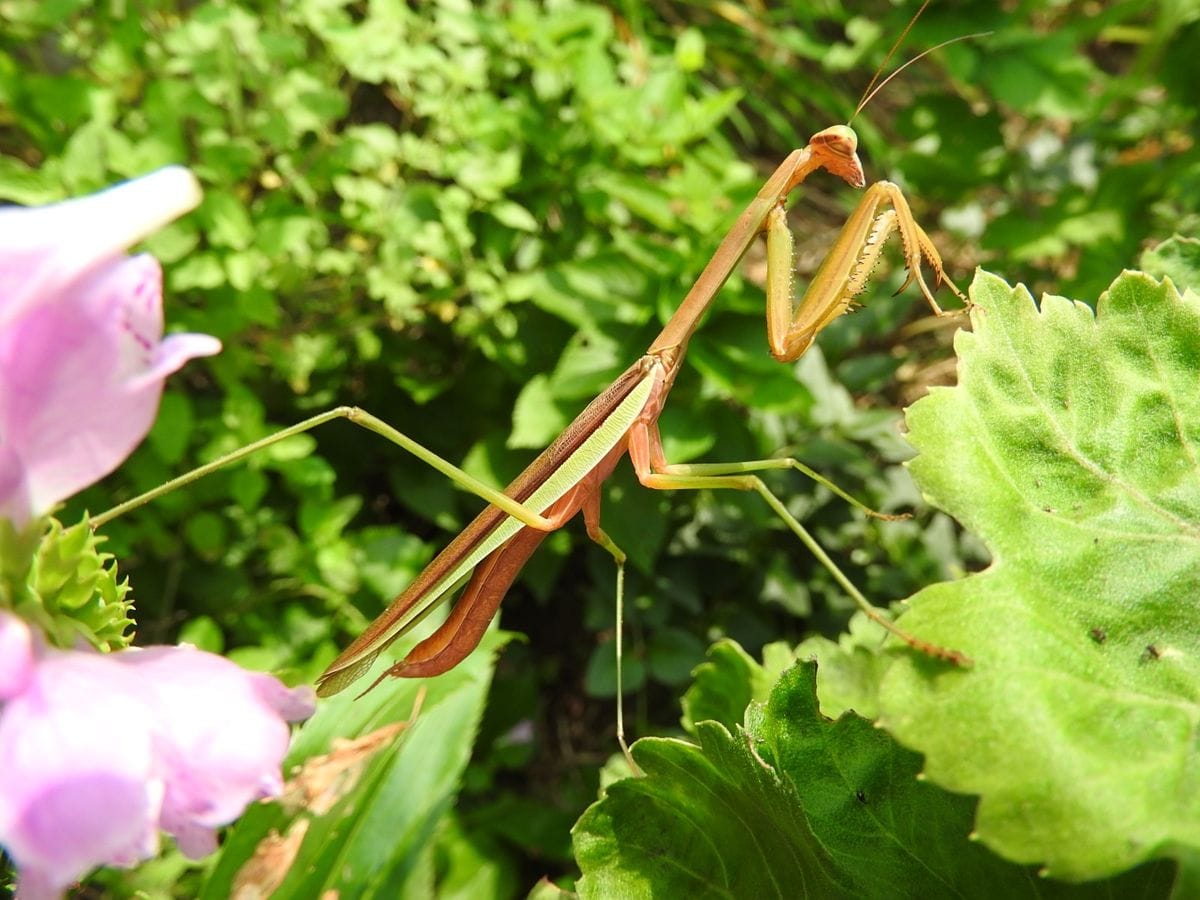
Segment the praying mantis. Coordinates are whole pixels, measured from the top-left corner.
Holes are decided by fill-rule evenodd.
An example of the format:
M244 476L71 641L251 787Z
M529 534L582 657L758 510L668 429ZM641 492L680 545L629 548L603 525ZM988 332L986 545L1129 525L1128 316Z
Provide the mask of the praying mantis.
M908 274L904 287L915 281L935 315L943 314L921 270L924 262L933 270L935 288L945 282L960 299L966 299L945 273L937 248L915 219L899 187L883 180L868 187L799 302L792 299L793 242L785 214L790 193L821 168L858 189L867 185L852 127L837 124L818 132L781 163L733 225L683 301L648 349L587 407L513 482L500 492L480 482L375 417L355 407L338 407L226 456L92 520L95 527L129 508L284 438L336 418L346 418L389 438L490 503L317 678L319 696L338 694L366 674L378 657L444 601L460 594L445 622L377 677L371 688L388 677L430 677L450 670L475 649L520 570L546 537L581 512L588 535L612 555L617 565L619 599L625 555L600 527L601 485L627 453L640 484L655 490L733 489L756 492L811 551L869 617L919 652L959 665L970 662L961 654L907 633L869 603L756 473L790 468L808 475L865 511L865 507L794 458L775 458L726 463L670 464L665 456L657 422L684 360L690 338L731 273L761 233L767 236L767 337L770 354L782 363L797 360L811 345L817 334L843 313L863 291L889 237L898 231ZM622 722L618 721L618 736L624 747ZM620 655L620 620L616 643Z
M863 289L889 235L900 231L910 282L915 280L936 315L943 314L921 272L922 259L930 264L937 283L950 283L933 242L915 220L902 193L893 183L879 182L867 189L799 303L793 304L791 293L792 241L784 205L792 190L820 168L859 188L866 185L853 129L839 124L818 132L779 166L731 228L681 304L648 349L604 391L502 493L515 505L494 504L483 510L321 675L316 686L321 697L338 693L362 676L389 645L413 628L438 603L466 583L446 622L378 677L430 677L448 671L475 649L517 574L545 537L582 511L588 535L622 564L625 556L600 527L600 486L627 452L641 485L656 490L731 489L756 491L828 568L869 617L919 651L956 663L966 662L960 653L935 646L903 631L868 603L755 473L791 467L834 487L795 459L783 458L730 463L671 465L665 458L657 421L684 359L688 342L719 290L761 231L767 234L767 335L770 352L780 362L794 361L809 348L818 332L843 313Z

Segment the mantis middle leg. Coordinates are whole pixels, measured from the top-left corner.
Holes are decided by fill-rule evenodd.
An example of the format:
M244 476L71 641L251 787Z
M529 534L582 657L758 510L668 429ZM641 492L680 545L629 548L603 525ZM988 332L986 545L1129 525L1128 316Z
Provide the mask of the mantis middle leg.
M814 538L757 475L749 474L760 461L741 463L690 465L671 465L666 462L656 422L638 421L631 430L629 441L629 453L639 480L645 487L658 490L730 489L755 491L803 543L868 617L913 648L927 655L963 666L970 665L970 659L958 651L947 649L923 640L903 630L866 599Z

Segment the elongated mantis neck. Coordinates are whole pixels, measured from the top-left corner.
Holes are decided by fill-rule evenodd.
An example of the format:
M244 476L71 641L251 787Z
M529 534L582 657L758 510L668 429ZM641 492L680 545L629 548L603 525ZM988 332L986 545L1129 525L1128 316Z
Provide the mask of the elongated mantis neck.
M768 213L776 205L784 201L793 188L802 182L813 170L827 164L819 154L814 154L811 141L808 146L793 151L774 172L728 233L677 310L647 351L647 355L662 355L674 349L676 360L682 359L687 343L718 292L762 229Z

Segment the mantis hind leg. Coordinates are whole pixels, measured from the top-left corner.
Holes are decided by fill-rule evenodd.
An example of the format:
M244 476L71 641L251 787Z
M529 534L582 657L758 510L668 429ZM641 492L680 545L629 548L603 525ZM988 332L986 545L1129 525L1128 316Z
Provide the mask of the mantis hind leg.
M617 739L627 763L635 775L641 775L642 771L633 758L625 737L623 708L624 704L623 679L623 607L625 554L600 526L600 515L601 495L599 482L583 501L582 508L588 535L595 542L602 547L613 557L616 567L615 612L616 689L617 705L617 720L616 725Z
M485 484L370 413L357 407L341 406L326 411L217 458L92 518L91 526L94 530L118 516L131 511L162 496L296 435L313 429L332 420L341 418L377 434L406 450L455 482L535 530L549 532L559 527L549 519L492 487Z

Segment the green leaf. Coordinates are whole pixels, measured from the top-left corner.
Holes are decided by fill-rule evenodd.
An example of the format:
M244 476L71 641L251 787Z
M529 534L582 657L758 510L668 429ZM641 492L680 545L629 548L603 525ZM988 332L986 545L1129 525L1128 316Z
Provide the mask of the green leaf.
M1177 235L1144 252L1140 260L1140 266L1150 274L1158 278L1167 277L1171 278L1177 289L1183 292L1190 288L1194 291L1200 291L1200 239Z
M588 696L602 698L614 697L616 693L616 666L615 641L608 640L598 643L592 650L586 665L584 677L584 689ZM626 654L622 666L622 691L627 694L641 689L646 679L646 665L640 657Z
M580 330L575 333L564 348L552 375L552 394L556 399L590 401L628 365L627 348L613 336L600 332Z
M537 375L528 382L518 396L513 412L513 430L507 442L508 448L544 448L566 427L570 420L555 400L549 378L544 375Z
M203 899L233 896L236 884L245 889L263 884L250 862L253 853L269 854L271 832L298 837L272 894L275 899L319 897L328 892L357 897L433 896L433 845L429 839L452 805L469 756L491 678L494 652L503 639L494 629L484 640L481 650L444 676L426 681L390 679L358 700L352 690L324 702L296 736L284 770L325 753L324 768L303 770L290 782L283 802L252 806L229 835L200 895ZM352 748L335 740L372 735L373 740Z
M191 619L181 627L178 636L178 642L191 644L202 650L212 653L221 653L224 649L224 636L219 625L209 616L201 615Z
M573 900L578 896L573 892L564 890L543 876L534 886L527 895L526 900Z
M1128 271L1100 299L1097 308L1046 295L1039 311L1026 291L981 272L972 287L974 333L958 333L959 385L935 390L908 410L909 437L919 452L910 470L931 503L953 515L987 544L996 561L984 572L920 591L900 623L918 635L969 654L975 666L959 671L908 654L889 670L880 688L881 725L926 756L927 777L952 790L981 795L976 832L991 847L1014 861L1041 862L1051 874L1074 879L1097 878L1182 848L1200 848L1200 794L1186 787L1200 778L1195 735L1200 724L1200 500L1200 298Z
M192 548L200 557L210 561L216 561L224 551L229 539L227 523L223 518L212 512L200 512L187 519L183 528L184 537Z
M1087 86L1095 83L1098 73L1087 57L1073 52L1073 36L1065 31L1052 35L1035 35L1014 29L989 57L989 79L998 99L1028 114L1054 118L1081 119L1089 114L1091 100Z
M1004 861L970 838L974 798L952 795L918 779L921 756L904 749L868 720L849 712L834 721L821 716L816 704L816 665L808 661L789 668L772 691L767 705L753 710L746 724L760 756L791 780L817 839L848 878L855 879L854 897L977 897L981 898L1158 896L1174 876L1172 865L1150 866L1110 883L1078 887L1041 878L1027 868Z
M650 291L647 275L622 255L606 252L562 263L531 278L530 297L538 306L580 328L594 329L597 323L614 321L641 322L647 317L648 311L642 298Z
M238 505L247 510L253 510L257 508L269 489L268 479L261 471L247 467L243 467L235 470L230 477L230 496Z
M703 68L705 61L705 40L703 32L694 27L684 29L679 36L674 49L675 60L680 69L686 72L694 72Z
M56 184L52 167L46 166L39 170L30 168L26 163L12 156L6 155L0 158L0 199L26 205L36 205L48 203L61 199L61 187Z
M888 634L883 628L860 612L852 616L847 630L836 642L821 636L810 637L795 649L796 658L814 658L819 664L817 678L821 712L832 718L850 709L867 718L876 718L878 709L877 690L883 674L891 665L891 656L878 651Z
M489 210L498 221L512 229L524 231L536 234L540 229L540 224L534 216L524 207L512 201L506 200L501 200L492 205Z
M236 249L244 249L250 245L254 237L253 225L244 206L234 194L210 190L206 193L200 213L207 223L207 237L213 245L230 247Z
M731 730L744 722L745 710L752 701L765 701L776 678L792 660L792 655L786 644L770 645L763 650L768 666L758 663L734 640L726 638L715 643L708 650L707 659L692 671L694 681L682 698L682 726L690 733L695 734L697 723L704 721L716 721Z
M305 534L311 536L316 546L321 547L338 539L362 507L362 499L356 496L350 496L331 501L304 501L301 506L299 523Z
M691 633L681 628L669 628L660 629L647 644L647 666L652 677L661 682L672 685L684 683L704 651L702 642Z
M147 439L164 462L171 465L177 465L181 460L190 440L194 423L193 407L191 399L188 395L172 390L165 391L160 402L157 418L148 435Z
M601 172L593 176L592 183L596 189L622 203L634 214L646 220L661 231L669 231L674 227L676 214L671 196L660 184L649 182L643 176L625 175L614 172Z

